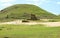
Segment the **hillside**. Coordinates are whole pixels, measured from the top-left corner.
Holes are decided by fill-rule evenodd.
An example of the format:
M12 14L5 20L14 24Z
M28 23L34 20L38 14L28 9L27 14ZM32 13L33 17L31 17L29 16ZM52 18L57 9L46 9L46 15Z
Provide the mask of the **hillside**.
M47 18L49 19L50 18L51 19L56 17L56 15L52 14L51 13L46 11L47 10L44 10L41 8L37 6L29 4L18 4L11 6L4 9L0 11L0 19L21 19L25 17L28 17L29 19L29 15L32 14L36 15L38 19L39 18L45 18L43 19ZM25 16L24 17L24 15L25 15Z
M60 18L60 13L58 16L59 20Z

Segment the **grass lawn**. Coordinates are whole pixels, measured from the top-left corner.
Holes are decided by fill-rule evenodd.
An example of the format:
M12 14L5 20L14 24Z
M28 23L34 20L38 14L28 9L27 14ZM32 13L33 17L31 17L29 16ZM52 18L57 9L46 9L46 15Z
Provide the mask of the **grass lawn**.
M10 24L12 25L0 25L0 38L60 38L60 27L46 27L42 25L41 26L39 25L30 25L32 26L28 25L14 25Z

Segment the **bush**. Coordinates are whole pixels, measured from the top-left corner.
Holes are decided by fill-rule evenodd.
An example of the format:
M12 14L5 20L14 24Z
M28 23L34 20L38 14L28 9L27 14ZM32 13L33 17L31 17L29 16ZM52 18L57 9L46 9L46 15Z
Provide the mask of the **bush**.
M10 38L8 37L3 37L6 38Z
M2 30L1 28L0 30Z
M49 20L49 22L59 22L56 20Z
M31 14L31 20L38 20L38 19L35 14Z
M22 20L22 22L30 22L27 20Z

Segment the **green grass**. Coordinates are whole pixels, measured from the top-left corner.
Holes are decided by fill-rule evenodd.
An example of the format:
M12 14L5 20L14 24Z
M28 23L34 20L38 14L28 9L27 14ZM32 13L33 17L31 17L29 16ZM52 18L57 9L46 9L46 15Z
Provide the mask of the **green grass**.
M50 19L49 22L60 22L60 19Z
M53 18L57 16L53 14L49 12L48 12L45 10L35 5L27 4L17 4L12 6L2 9L4 10L1 10L0 13L0 20L3 19L3 20L6 19L4 20L8 19L12 19L10 18L15 19L21 19L25 16L22 15L26 14L25 18L26 17L29 18L29 14L34 14L38 17L36 18Z
M8 37L11 38L60 38L60 27L46 27L42 25L30 25L32 26L28 25L0 25L0 38Z

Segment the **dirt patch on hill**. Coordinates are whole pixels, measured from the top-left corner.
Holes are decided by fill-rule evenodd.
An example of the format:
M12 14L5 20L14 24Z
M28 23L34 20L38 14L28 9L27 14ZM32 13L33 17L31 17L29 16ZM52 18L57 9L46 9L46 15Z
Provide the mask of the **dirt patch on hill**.
M15 21L8 22L0 23L1 24L23 24L30 25L41 24L46 25L48 27L56 27L60 26L60 22L31 22L33 21L29 22L22 22L21 20L17 20Z

